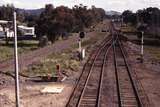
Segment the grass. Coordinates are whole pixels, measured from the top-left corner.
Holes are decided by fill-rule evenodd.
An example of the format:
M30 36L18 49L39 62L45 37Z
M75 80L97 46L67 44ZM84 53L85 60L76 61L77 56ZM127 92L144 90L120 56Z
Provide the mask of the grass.
M68 71L78 71L80 63L78 57L78 53L72 51L78 49L78 44L73 44L69 49L65 49L60 53L54 53L48 56L44 59L36 63L30 65L24 69L22 75L31 76L42 76L51 75L55 75L56 69L56 65L59 64L61 68L61 71L67 72ZM38 42L39 41L32 40L28 41L26 40L21 40L23 41L18 41L18 53L20 54L28 52L38 48L37 46ZM14 46L13 42L10 42L10 44L6 46L5 43L5 41L0 41L0 49L1 53L0 56L0 60L4 60L12 57L14 53L14 49L13 46ZM84 39L82 43L82 47L88 46L93 44L97 42L99 40L105 37L106 33L100 32L94 32L96 33L94 34L98 36L93 36L91 39Z
M146 48L144 48L146 52L149 52L152 56L153 58L160 61L160 47L146 46L144 47Z
M76 59L78 58L74 58L72 53L71 55L70 52L71 54L71 50L69 49L64 50L63 52L59 53L54 53L50 55L46 58L40 61L39 63L31 65L27 68L25 69L23 73L25 74L23 75L32 76L42 76L51 75L55 75L56 69L56 65L59 64L61 69L61 71L67 72L65 71L68 70L77 71L79 67L80 62Z
M78 57L77 58L78 54L75 52L73 52L73 50L78 49L78 43L76 46L75 44L73 45L68 49L64 49L61 53L54 53L50 55L46 58L40 61L39 63L33 64L26 68L23 73L25 74L23 75L32 76L40 76L53 75L51 76L55 75L56 69L56 65L59 64L61 68L61 71L67 72L68 71L76 71L74 72L78 71L80 63ZM88 46L95 43L96 42L101 39L105 37L105 33L102 33L98 32L100 33L95 34L99 36L95 36L91 38L93 39L84 40L82 44L83 47Z
M125 33L132 32L136 32L136 31L135 27L131 26L132 25L128 25L124 27L121 27L121 31Z
M1 51L0 57L0 61L8 59L12 57L13 57L14 53L14 43L13 42L9 42L9 45L7 45L6 46L5 41L1 40L0 43L0 53ZM18 41L18 53L20 54L28 52L34 50L38 48L38 41L34 40L20 40L22 41Z

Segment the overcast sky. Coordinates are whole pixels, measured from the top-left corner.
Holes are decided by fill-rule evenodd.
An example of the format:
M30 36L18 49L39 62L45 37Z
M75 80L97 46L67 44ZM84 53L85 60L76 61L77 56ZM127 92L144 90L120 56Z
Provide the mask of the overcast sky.
M100 7L106 10L107 11L111 10L115 10L121 12L124 10L129 9L133 11L137 11L135 10L140 9L148 7L156 7L160 8L160 0L0 0L0 5L7 4L7 3L12 4L10 3L14 4L15 7L27 9L34 9L41 8L45 6L45 4L52 3L55 7L60 5L64 5L70 7L72 7L77 4L81 4L86 5L90 7L91 5L95 5L96 7Z

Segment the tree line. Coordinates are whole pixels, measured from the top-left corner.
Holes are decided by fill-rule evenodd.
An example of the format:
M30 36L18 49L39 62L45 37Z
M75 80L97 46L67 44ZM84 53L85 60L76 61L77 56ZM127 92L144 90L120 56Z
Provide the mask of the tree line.
M17 11L17 20L21 23L25 23L29 26L35 26L36 30L36 33L38 37L42 37L45 36L53 43L59 35L65 34L69 32L76 32L83 31L83 29L101 21L105 18L105 11L101 8L97 8L94 6L93 6L90 8L81 4L80 5L76 5L72 8L69 8L65 6L60 6L55 8L52 4L47 4L43 10L42 10L41 14L37 15L30 14L24 11L21 11L13 6L14 5L4 5L0 7L0 19L8 20L12 20L13 16L13 11Z
M150 7L148 8L139 10L135 13L129 10L124 11L122 14L123 21L126 23L131 23L133 25L137 25L139 23L147 24L149 25L160 26L160 9L155 7Z
M135 13L131 12L133 11L127 10L123 12L121 17L123 18L124 23L129 24L130 24L136 27L138 32L137 31L138 37L141 37L141 31L144 31L145 35L146 33L148 37L154 38L158 39L156 38L160 39L160 30L159 32L160 28L160 9L155 7L150 7L148 8L139 10Z
M62 35L60 34L65 34L65 32L76 32L83 31L84 28L89 27L93 24L96 23L97 23L103 20L105 16L105 12L104 10L100 8L96 8L95 6L92 6L92 8L87 8L87 6L83 6L82 4L78 5L75 5L72 9L64 6L62 6L54 8L55 7L51 4L47 4L49 5L46 5L44 10L40 15L39 20L38 18L36 25L37 23L37 34L40 36L44 36L45 34L52 43L56 40L57 36Z

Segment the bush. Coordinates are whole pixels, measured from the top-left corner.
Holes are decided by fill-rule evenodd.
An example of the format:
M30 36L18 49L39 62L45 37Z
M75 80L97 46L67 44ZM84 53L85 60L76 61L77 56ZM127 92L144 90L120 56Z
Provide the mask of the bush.
M43 36L41 37L40 37L38 46L40 47L44 47L44 46L48 45L48 40L47 36Z

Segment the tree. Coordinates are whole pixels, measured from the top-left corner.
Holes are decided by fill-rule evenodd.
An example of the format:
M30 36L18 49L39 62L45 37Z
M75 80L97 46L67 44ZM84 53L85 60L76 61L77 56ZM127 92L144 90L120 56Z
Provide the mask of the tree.
M6 4L8 5L4 5L0 7L0 19L3 20L12 20L13 18L13 13L15 9L13 5L14 4Z
M96 22L102 21L105 16L105 12L103 9L94 7L95 8L88 9L87 6L83 6L82 4L78 5L80 6L76 5L71 9L67 7L63 6L61 6L54 8L52 4L47 4L49 5L46 5L44 12L43 11L37 21L36 26L37 24L36 28L37 34L40 36L47 35L49 41L50 40L53 44L55 40L61 35L68 32L78 32L83 30L83 28L91 26L94 23L98 23Z
M130 23L134 25L135 25L137 21L137 17L136 14L129 10L127 10L122 13L123 21L126 23Z

